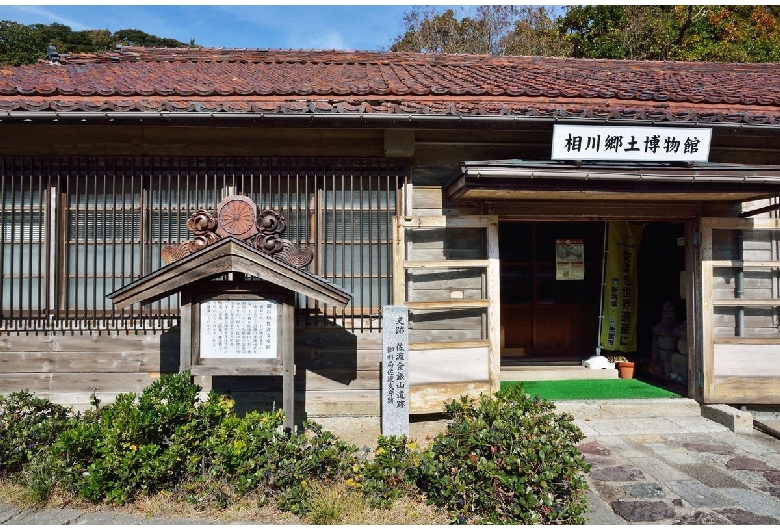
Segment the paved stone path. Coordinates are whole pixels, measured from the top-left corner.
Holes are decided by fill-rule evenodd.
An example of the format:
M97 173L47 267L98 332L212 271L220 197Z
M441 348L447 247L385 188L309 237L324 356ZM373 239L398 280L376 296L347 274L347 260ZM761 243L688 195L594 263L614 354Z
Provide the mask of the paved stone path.
M780 524L780 440L756 430L749 434L736 434L718 423L698 417L684 416L680 418L662 418L642 417L624 422L615 418L584 419L580 417L575 421L589 436L579 446L592 468L587 478L590 487L588 520L592 524Z

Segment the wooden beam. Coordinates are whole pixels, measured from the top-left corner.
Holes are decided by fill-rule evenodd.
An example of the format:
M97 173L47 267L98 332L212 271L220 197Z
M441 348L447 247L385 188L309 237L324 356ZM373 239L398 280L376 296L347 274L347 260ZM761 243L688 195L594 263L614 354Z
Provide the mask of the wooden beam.
M780 260L744 261L746 260L715 260L711 262L712 267L717 268L765 268L780 267Z
M450 300L430 302L406 302L405 305L411 309L425 310L440 309L460 309L483 308L489 307L491 301L486 299L482 299L480 300Z
M732 300L712 300L712 305L716 307L771 307L780 306L780 299L734 299Z
M489 225L493 216L412 216L411 218L402 220L403 226L411 228L484 228Z
M780 337L715 337L713 341L715 345L723 344L746 345L780 345ZM778 352L778 358L780 358L780 349Z
M409 346L410 351L438 350L441 349L460 349L481 348L490 346L490 342L482 340L480 341L469 341L447 342L428 342L410 343Z
M747 230L756 229L780 230L780 219L758 218L752 218L748 219L742 218L713 217L707 219L713 229L743 229Z
M490 265L490 260L441 260L439 261L404 261L402 266L406 269L441 269L464 268L486 268Z
M714 395L713 367L714 357L714 307L712 303L713 295L713 269L711 264L713 245L712 236L713 218L702 218L700 222L701 238L700 254L701 258L701 293L702 305L701 309L702 333L702 355L703 401L709 403Z

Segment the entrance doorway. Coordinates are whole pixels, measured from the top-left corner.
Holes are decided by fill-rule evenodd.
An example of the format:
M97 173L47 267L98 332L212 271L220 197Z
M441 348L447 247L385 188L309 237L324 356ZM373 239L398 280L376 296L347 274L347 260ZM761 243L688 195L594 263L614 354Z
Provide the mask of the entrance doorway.
M499 226L499 252L501 267L501 359L503 364L524 363L577 363L595 354L598 338L605 222L502 222ZM653 353L653 328L662 319L664 303L673 302L678 323L685 320L685 301L682 296L681 281L685 267L683 234L684 223L646 222L638 256L638 284L637 360L650 360ZM556 255L563 241L576 241L583 249L582 273L572 275L573 279L556 279ZM653 372L664 377L659 367L652 367Z
M502 363L518 360L536 359L540 361L578 361L594 354L598 337L598 322L604 230L605 222L527 222L523 223L503 223L499 225L499 247L501 273ZM565 241L581 244L583 262L566 280L560 272L557 277L556 252Z

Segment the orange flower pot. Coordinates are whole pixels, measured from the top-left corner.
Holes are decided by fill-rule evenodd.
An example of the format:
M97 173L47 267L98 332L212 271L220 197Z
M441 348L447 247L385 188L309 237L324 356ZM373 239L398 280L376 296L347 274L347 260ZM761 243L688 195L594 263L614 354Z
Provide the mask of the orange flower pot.
M632 379L634 374L634 370L635 364L634 362L617 362L617 366L619 378L626 379Z

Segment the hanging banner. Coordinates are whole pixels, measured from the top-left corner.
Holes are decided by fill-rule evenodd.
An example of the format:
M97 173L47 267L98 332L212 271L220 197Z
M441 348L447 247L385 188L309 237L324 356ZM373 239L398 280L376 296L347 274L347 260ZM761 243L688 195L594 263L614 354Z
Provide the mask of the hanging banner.
M556 242L556 280L584 280L584 245L582 239L558 239Z
M608 222L607 256L606 260L601 330L601 345L604 350L628 352L636 351L637 301L637 259L644 226L630 224L626 222Z

